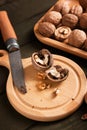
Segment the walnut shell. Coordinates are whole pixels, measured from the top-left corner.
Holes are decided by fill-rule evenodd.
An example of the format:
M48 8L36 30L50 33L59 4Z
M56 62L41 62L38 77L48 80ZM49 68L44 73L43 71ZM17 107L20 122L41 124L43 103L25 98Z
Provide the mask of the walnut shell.
M65 26L67 26L71 28L71 29L75 27L77 25L78 21L78 17L75 15L70 13L65 15L64 15L62 19L62 24Z
M62 27L57 28L55 31L54 35L56 40L62 41L66 39L67 39L71 32L72 31L69 27L65 26L60 26Z
M79 0L80 5L85 9L87 8L87 0Z
M86 33L82 30L76 29L72 31L68 38L68 44L73 46L79 48L83 45L86 39Z
M44 71L51 67L53 63L53 58L51 53L46 49L43 49L37 52L34 52L32 55L31 60L33 65L35 69L40 71Z
M80 18L80 22L78 23L80 23L80 27L83 29L87 29L87 13L83 13Z
M73 5L70 12L73 14L77 15L79 18L83 12L83 9L81 5Z
M52 11L48 12L45 16L43 21L53 23L51 24L58 25L59 24L62 18L62 16L60 12L55 11Z
M54 5L54 9L52 9L59 12L63 15L68 14L70 10L71 6L70 8L69 2L63 2L65 3L59 2Z
M50 37L53 36L54 33L56 28L55 25L49 22L40 22L38 26L38 29L39 33L46 37Z
M69 70L65 68L63 68L59 65L55 65L51 67L47 70L46 71L46 75L49 80L53 82L60 82L66 79L69 73Z

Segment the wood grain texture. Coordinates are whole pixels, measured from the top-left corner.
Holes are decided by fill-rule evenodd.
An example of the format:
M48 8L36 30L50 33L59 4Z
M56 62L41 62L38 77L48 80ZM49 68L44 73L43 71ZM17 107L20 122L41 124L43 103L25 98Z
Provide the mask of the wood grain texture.
M69 75L66 80L61 82L62 83L56 83L52 82L52 83L48 80L47 82L51 83L52 87L48 89L41 91L36 87L38 82L41 81L37 79L37 69L36 71L32 65L31 58L31 57L22 60L23 64L25 79L26 86L27 90L27 93L25 94L21 94L13 84L12 79L11 73L9 73L7 84L6 88L7 96L11 104L15 109L17 111L24 116L30 119L41 121L52 121L62 119L70 115L78 109L82 103L84 96L86 92L86 79L85 75L83 71L76 63L69 59L62 56L57 55L53 55L54 60L54 64L56 65L58 64L65 68L68 68L69 70ZM7 53L3 51L0 51L2 55L2 57L0 59L0 64L8 68L10 72L9 63L7 57L8 57ZM60 90L59 94L55 97L53 96L53 92L55 88L58 88ZM3 59L7 59L4 61L3 63Z

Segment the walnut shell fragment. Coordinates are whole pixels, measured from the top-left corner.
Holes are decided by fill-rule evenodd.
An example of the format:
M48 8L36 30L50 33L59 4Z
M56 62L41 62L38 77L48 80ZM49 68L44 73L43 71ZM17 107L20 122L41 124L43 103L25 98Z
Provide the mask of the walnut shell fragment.
M47 70L46 71L46 75L49 80L53 82L59 82L65 80L67 78L69 71L68 69L64 68L63 68L59 65L55 65L53 66Z
M62 18L62 16L60 12L55 11L52 11L48 12L45 16L43 21L53 23L51 24L58 25L59 24Z
M75 29L71 32L71 33L68 38L68 44L78 48L81 48L84 43L86 39L86 34L83 30Z
M36 70L43 71L44 71L51 67L53 63L53 58L51 53L46 49L43 49L37 52L35 52L33 53L31 58L33 66L34 66Z
M56 40L62 41L66 39L67 39L71 32L72 31L69 27L65 26L60 26L62 27L57 28L55 31L54 35Z
M54 33L56 28L55 25L49 22L40 22L38 26L38 29L39 33L46 37L52 37Z
M78 21L78 17L75 15L70 13L65 15L64 15L62 19L62 24L65 26L67 26L71 28L72 29L77 25Z

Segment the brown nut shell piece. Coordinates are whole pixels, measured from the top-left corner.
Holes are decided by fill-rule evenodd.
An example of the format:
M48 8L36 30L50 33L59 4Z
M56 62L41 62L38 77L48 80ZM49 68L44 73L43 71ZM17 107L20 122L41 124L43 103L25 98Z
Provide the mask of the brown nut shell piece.
M65 2L61 3L63 2L59 2L54 5L54 9L52 9L59 12L63 15L64 15L69 13L71 6L70 8L69 2Z
M56 40L62 41L66 39L67 39L71 32L72 31L69 27L65 26L60 26L62 27L57 28L55 31L54 35Z
M80 22L78 23L80 23L80 27L83 29L87 29L87 13L83 13L80 18Z
M49 22L40 22L38 26L38 30L40 34L46 37L50 37L53 36L54 33L56 28L55 25Z
M44 18L43 21L53 23L51 24L58 25L59 24L62 18L62 16L60 12L55 11L51 11L47 13Z
M83 12L83 9L81 5L73 5L70 12L73 14L77 15L79 18Z
M87 8L87 0L79 0L80 5L85 9Z
M68 38L68 44L78 48L82 48L81 47L84 43L86 39L86 33L82 30L76 29L74 30L73 30Z
M63 68L59 65L55 65L51 67L47 70L46 71L46 75L49 80L53 82L60 82L66 79L69 73L69 70L65 68Z
M53 58L51 53L46 49L43 49L37 52L34 52L32 55L31 60L33 65L36 70L44 72L42 71L44 71L51 67L53 63Z

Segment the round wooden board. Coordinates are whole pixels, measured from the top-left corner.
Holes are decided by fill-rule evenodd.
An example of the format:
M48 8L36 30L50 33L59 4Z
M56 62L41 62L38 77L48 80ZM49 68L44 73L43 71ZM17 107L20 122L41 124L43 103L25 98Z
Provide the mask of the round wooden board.
M83 71L76 63L69 59L62 56L57 55L53 55L54 61L54 65L60 65L65 68L68 68L69 70L69 74L67 78L67 79L59 83L49 83L53 86L51 88L43 90L39 90L36 86L37 82L38 84L37 72L34 68L31 61L31 58L23 59L23 63L25 76L25 80L27 89L27 93L26 94L22 94L17 90L15 86L13 86L11 81L10 78L8 79L7 84L7 95L10 102L15 109L21 114L26 117L30 119L41 121L52 121L61 119L66 117L71 114L76 110L78 109L82 102L86 91L86 79L85 75ZM53 92L55 88L59 88L59 92L57 96L53 96Z

